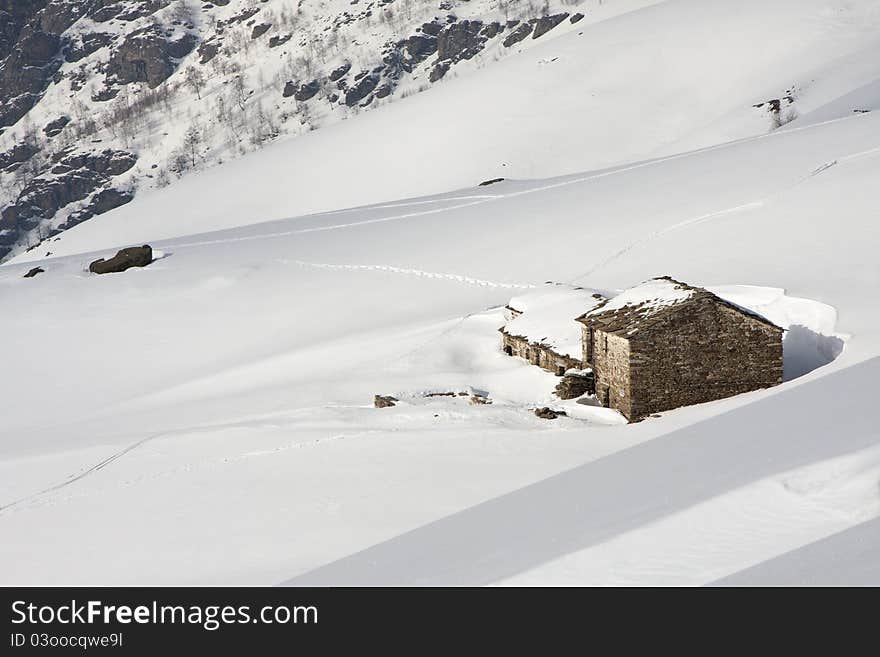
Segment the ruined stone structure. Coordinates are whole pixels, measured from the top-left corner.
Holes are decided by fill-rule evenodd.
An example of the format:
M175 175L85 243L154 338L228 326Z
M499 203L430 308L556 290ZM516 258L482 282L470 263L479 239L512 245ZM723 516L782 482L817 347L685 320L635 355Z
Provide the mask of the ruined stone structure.
M579 369L581 365L581 360L559 354L546 345L535 342L529 342L526 337L511 335L502 328L502 348L507 355L520 357L538 366L559 376L563 375L568 369Z
M654 413L731 396L781 383L783 368L782 329L764 318L724 300L708 291L665 277L647 282L601 304L578 319L583 324L584 364L595 372L596 393L602 405L616 409L631 421L636 421Z

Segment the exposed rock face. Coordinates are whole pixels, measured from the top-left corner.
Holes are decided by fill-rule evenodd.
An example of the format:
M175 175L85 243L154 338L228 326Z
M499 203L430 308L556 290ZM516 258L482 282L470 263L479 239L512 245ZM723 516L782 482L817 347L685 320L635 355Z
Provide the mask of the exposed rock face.
M198 52L200 56L200 63L205 64L211 61L217 54L220 48L220 44L214 41L204 41L199 47Z
M40 267L34 267L27 272L23 277L26 278L32 278L36 276L41 273L46 271Z
M290 33L286 35L280 36L277 35L270 38L269 43L269 48L275 48L280 46L287 42L293 37Z
M126 172L135 165L136 155L122 151L105 150L101 152L64 152L48 173L34 178L20 193L15 203L5 208L0 215L0 230L20 231L35 228L42 220L51 219L62 208L71 203L83 200L97 190L108 185L113 177ZM94 198L91 203L91 216L131 200L131 194L108 190L106 194Z
M533 26L531 23L522 23L512 32L502 42L505 47L510 47L523 40L532 32Z
M580 13L576 13L570 17L570 24L574 24L580 21L584 18L584 14Z
M505 180L504 178L496 178L492 179L486 180L480 183L479 182L479 186L489 186Z
M447 73L450 68L450 64L447 62L441 62L433 67L429 76L429 81L433 83L440 79Z
M64 53L65 59L69 62L77 62L90 55L113 42L114 36L108 33L95 32L86 34L79 35L75 38L68 40L64 48Z
M329 79L334 82L345 76L351 68L351 62L347 62L332 71L329 76Z
M66 125L70 124L70 117L66 116L62 116L46 125L43 130L45 135L50 138L56 136L61 133Z
M420 63L438 51L438 37L427 34L417 34L410 37L404 41L404 47L411 61Z
M374 395L374 408L384 408L391 407L395 406L398 399L391 396Z
M30 141L23 141L16 144L9 150L0 154L0 169L4 169L7 171L11 171L19 165L27 161L39 151L38 145Z
M300 85L293 94L295 100L300 101L306 101L313 97L319 92L321 87L320 83L317 79Z
M133 267L144 267L150 264L153 258L152 249L148 244L140 247L132 247L121 249L113 258L106 260L102 258L92 262L89 268L90 272L98 274L115 273L122 272Z
M441 30L437 37L437 52L439 60L450 60L455 62L465 59L469 59L482 49L488 37L481 34L483 23L478 20L466 20L460 22L452 23Z
M354 87L345 92L345 103L350 107L358 103L372 93L377 86L380 80L380 76L376 73L372 72L361 77Z
M271 24L264 23L254 26L252 32L251 39L256 39L260 37L266 33L272 26Z
M569 16L567 12L550 16L546 16L539 19L535 22L534 30L532 36L533 40L542 36L557 26Z
M153 89L166 80L176 69L178 60L192 52L196 44L196 37L189 33L175 41L171 41L155 26L149 26L131 33L114 51L107 65L107 73L117 84L129 84L135 82L144 82Z
M62 34L75 22L83 16L96 11L97 2L70 2L66 0L0 0L0 106L0 127L14 124L31 109L42 96L62 62L61 52L63 44ZM147 1L138 5L150 5Z

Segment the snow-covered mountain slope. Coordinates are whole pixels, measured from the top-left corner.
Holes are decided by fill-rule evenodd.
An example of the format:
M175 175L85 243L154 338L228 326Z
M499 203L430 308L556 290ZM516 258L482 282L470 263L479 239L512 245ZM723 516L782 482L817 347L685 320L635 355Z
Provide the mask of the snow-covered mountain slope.
M58 232L129 202L138 189L164 188L190 171L203 169L254 150L280 138L300 135L418 92L435 83L491 63L536 41L651 4L651 0L583 0L572 4L484 0L469 2L413 0L333 0L317 3L294 0L237 0L207 4L192 0L29 0L0 3L0 208L0 256L26 248Z
M74 91L80 63L61 63L62 81L51 86L34 109L28 125L40 127L73 105L99 131L86 137L75 121L43 149L47 163L61 146L117 152L117 167L100 158L63 160L58 173L47 174L27 189L19 186L20 166L3 178L8 211L1 236L15 253L59 229L139 196L138 208L124 206L90 222L102 245L121 238L114 229L137 215L152 239L446 191L493 178L539 178L605 167L767 133L783 122L792 127L875 109L880 10L871 0L797 0L717 2L698 0L612 0L538 5L490 0L460 2L359 5L340 0L321 4L253 0L204 9L191 3L170 4L147 17L96 25L83 19L69 28L90 33L116 25L118 45L102 47L84 59L89 85ZM169 27L171 44L194 34L191 52L160 71L170 76L151 90L151 79L120 84L116 54L131 30L155 20ZM29 140L24 123L1 136L0 150ZM247 155L219 172L208 167L271 143L259 156ZM92 101L108 85L118 99ZM190 20L174 18L190 5ZM104 171L98 176L83 175L83 168ZM91 182L71 187L68 177ZM217 53L203 65L202 60L220 43ZM44 243L32 255L54 250ZM272 26L252 39L260 25ZM184 174L189 185L174 182Z
M791 563L783 555L880 517L878 435L870 412L880 360L878 177L880 173L880 115L868 113L815 122L692 152L551 179L512 181L346 210L186 235L186 224L212 226L203 203L216 209L218 226L252 222L248 197L266 173L283 162L281 145L181 182L169 192L189 201L180 212L159 213L160 193L64 233L34 279L21 278L33 263L23 256L1 267L4 433L0 451L0 570L3 583L461 583L709 583L737 574L772 583L772 563ZM778 387L670 412L631 426L609 409L552 398L556 377L501 353L498 331L506 303L551 281L611 292L663 273L714 289L786 323L787 382ZM86 274L88 262L113 245L148 240L162 256L147 268L101 277ZM365 126L430 97L462 90L475 75L296 142ZM530 409L551 404L570 413L552 422L536 418ZM851 572L869 572L880 550L858 552ZM288 203L286 188L278 186L256 213ZM391 394L402 401L395 408L372 408L373 394ZM487 394L492 404L471 404L468 396L427 396L444 392Z

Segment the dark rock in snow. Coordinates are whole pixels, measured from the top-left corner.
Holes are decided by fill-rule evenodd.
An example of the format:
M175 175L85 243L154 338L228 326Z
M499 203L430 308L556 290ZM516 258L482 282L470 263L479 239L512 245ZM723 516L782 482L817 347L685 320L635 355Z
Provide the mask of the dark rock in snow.
M263 35L270 29L273 25L266 23L255 25L252 31L251 38L256 39Z
M217 54L219 51L220 46L218 43L211 41L204 41L199 47L198 52L200 56L200 64L208 64Z
M371 94L377 86L380 79L378 75L374 74L370 74L362 77L354 87L345 92L345 104L350 107L353 106Z
M90 272L98 274L115 273L122 272L133 267L144 267L148 265L152 262L152 249L148 244L140 247L132 247L121 249L111 260L99 259L91 263L89 268Z
M351 63L347 62L340 66L330 73L329 79L332 81L337 81L348 73L351 68Z
M391 407L395 406L398 399L391 396L374 395L374 408L384 408Z
M321 86L319 81L317 79L300 85L293 95L296 101L305 101L310 99L316 95L319 91Z
M27 272L23 277L26 278L32 278L36 276L41 273L46 271L40 267L34 267Z
M522 23L512 32L502 42L505 47L510 47L523 40L532 32L533 26L529 23Z
M113 42L114 35L100 32L80 34L78 38L70 39L64 49L64 55L67 62L76 62L90 55Z
M479 186L487 186L506 180L503 178L493 178L495 179L490 179L479 183Z
M561 416L565 416L568 414L564 411L560 410L554 410L547 407L544 407L535 409L535 415L540 418L550 420L555 419Z
M498 35L503 28L500 23L496 22L492 22L484 27L482 31L481 30L481 35L485 36L488 38L493 38Z
M448 71L451 65L447 62L440 62L434 66L429 76L429 81L433 83L441 79Z
M480 34L483 27L482 21L476 20L465 20L448 25L439 32L437 39L437 51L439 60L450 60L454 62L471 58L483 48L487 38Z
M548 32L557 26L569 16L567 12L554 15L542 17L536 21L532 38L536 39Z
M43 130L45 135L50 138L54 137L61 133L65 126L70 123L70 117L66 116L62 116L57 119L47 124Z
M577 14L572 15L570 19L570 24L574 24L578 22L584 18L584 14L580 13L575 13Z
M196 37L189 33L175 41L171 41L163 34L158 26L151 25L130 33L120 45L113 52L107 64L107 75L118 84L129 84L135 82L146 82L150 88L155 88L171 76L176 69L178 61L192 52L196 44Z
M275 48L280 46L287 42L292 38L292 34L289 34L281 36L274 36L270 38L269 43L269 48Z

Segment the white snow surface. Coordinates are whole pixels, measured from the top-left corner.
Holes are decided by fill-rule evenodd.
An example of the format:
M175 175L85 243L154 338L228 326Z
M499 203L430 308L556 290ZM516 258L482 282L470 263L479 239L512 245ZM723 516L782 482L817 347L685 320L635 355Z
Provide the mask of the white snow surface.
M573 357L578 359L582 358L582 336L581 325L575 320L601 301L592 295L599 294L594 290L562 285L549 284L535 292L512 298L508 306L523 313L510 321L505 326L506 333L516 336L525 337L531 342L543 344L560 355Z
M595 25L595 57L583 60L576 30L414 97L191 177L65 233L44 252L25 254L0 267L3 424L0 439L0 584L699 584L836 580L871 583L880 562L877 528L880 436L872 410L880 367L880 221L880 114L852 112L843 99L878 76L862 57L878 44L873 2L679 2L660 3ZM780 386L673 411L630 426L609 409L553 397L556 376L501 353L498 330L508 301L542 289L546 280L589 290L620 290L664 274L708 289L785 327L785 382ZM797 120L767 135L746 128L752 114L732 109L783 92L781 71L795 80L821 70ZM541 76L558 65L571 67L565 80L593 80L583 71L607 71L604 90L616 87L622 129L592 142L591 93ZM100 277L87 273L89 261L145 241L164 256L145 268ZM521 157L514 178L485 188L472 186L495 173L477 159L502 144L511 153L545 152L545 159ZM546 422L533 415L537 405L565 409L569 416ZM659 80L640 97L634 72L646 68ZM497 90L523 95L501 113L495 102ZM427 397L435 392L480 393L493 403L471 404L468 395ZM372 408L375 393L401 399L394 408ZM24 280L35 259L46 272ZM626 131L633 147L614 146Z
M629 307L638 307L642 316L649 316L664 308L683 302L693 296L694 291L683 286L676 282L660 278L655 278L627 289L614 296L599 307L590 311L587 315L594 315L606 312L613 312Z

